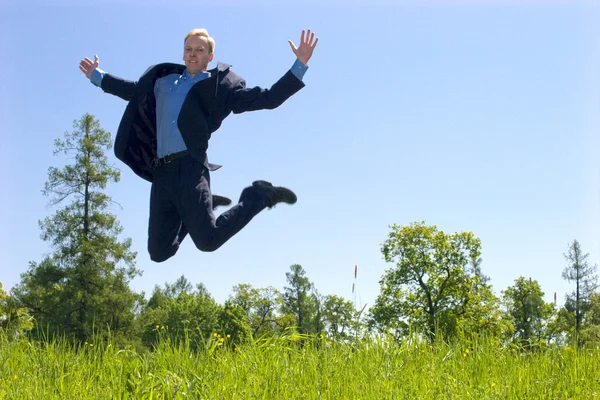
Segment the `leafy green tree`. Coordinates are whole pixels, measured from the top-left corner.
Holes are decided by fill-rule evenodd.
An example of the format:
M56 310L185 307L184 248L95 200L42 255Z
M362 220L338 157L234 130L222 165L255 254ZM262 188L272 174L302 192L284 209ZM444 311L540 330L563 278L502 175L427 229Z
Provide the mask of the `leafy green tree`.
M306 276L305 270L298 263L290 266L290 272L286 272L286 277L288 284L284 289L283 297L284 301L282 309L284 313L294 315L296 319L296 327L300 333L315 333L313 321L315 313L315 306L314 297L311 296L313 285Z
M246 313L242 307L228 300L225 303L219 315L218 324L218 329L221 333L221 335L229 341L235 343L241 343L246 342L252 338L252 332L247 317Z
M244 310L254 338L258 338L262 336L275 336L281 333L287 328L295 324L295 317L292 315L278 314L283 305L283 298L280 292L274 287L260 288L255 288L248 284L238 284L233 287L233 292L229 299L233 303L238 305Z
M186 342L194 349L199 348L211 335L219 330L219 320L222 316L223 307L216 302L202 283L197 284L195 288L191 286L185 277L180 277L174 285L166 283L164 288L156 287L141 313L139 317L142 333L143 343L147 346L152 346L162 337L168 337L177 342Z
M590 297L589 302L589 306L588 313L585 321L587 326L600 326L600 292L594 292Z
M471 291L466 294L465 307L456 311L456 331L462 336L476 336L484 334L489 338L494 338L501 340L514 331L514 327L511 319L500 309L500 300L493 292L492 285L480 282L482 275L480 271L468 276L471 283ZM490 280L484 276L485 282ZM454 330L450 330L447 334L451 334Z
M246 314L248 320L250 321L254 312L258 307L260 300L260 289L254 287L250 284L244 283L235 285L232 289L232 293L229 297L229 301L239 306L243 309Z
M1 281L0 283L0 332L3 331L8 333L12 336L13 334L19 336L21 335L26 331L33 329L33 322L32 317L28 314L26 309L19 306L19 304L10 296L4 291Z
M579 346L582 344L580 335L584 318L586 313L590 307L590 298L598 287L596 271L596 265L589 265L588 259L589 253L583 254L581 246L577 240L574 240L569 246L568 252L565 257L569 264L564 270L562 275L565 280L575 283L575 290L566 297L565 310L574 315L574 324L568 327L568 331L574 336L574 341Z
M383 331L393 331L398 338L405 334L409 326L415 327L425 333L430 341L434 341L438 333L448 336L455 335L459 320L478 313L472 309L476 304L471 293L474 283L474 275L468 273L467 266L471 260L477 260L480 254L481 241L470 232L447 234L437 228L421 222L404 226L394 225L382 247L382 251L385 261L396 264L391 269L387 270L380 281L381 291L374 305L370 311L370 325ZM476 300L479 302L491 297L486 295Z
M574 336L575 314L571 308L571 304L567 300L567 303L558 309L548 323L548 330L554 342L561 344L566 344L573 341Z
M595 292L590 295L587 311L583 324L583 328L581 331L581 340L584 346L596 348L600 345L600 293Z
M139 273L135 266L136 253L131 250L131 239L119 240L122 228L114 214L110 213L111 199L105 192L108 182L118 182L120 173L109 165L105 152L111 148L111 137L93 116L86 114L79 121L74 121L74 131L66 133L64 139L56 139L54 155L62 153L71 157L72 163L60 168L50 166L43 194L49 197L51 206L68 203L53 215L40 222L41 238L52 246L52 253L39 263L31 262L28 271L23 274L21 283L15 287L13 294L23 306L27 307L37 322L36 328L52 334L60 333L83 341L95 335L131 335L134 321L133 309L139 297L130 290L127 282Z
M352 336L357 327L355 326L356 322L357 312L352 302L345 300L343 297L335 295L328 295L324 297L323 306L323 317L327 332L333 338L337 340L345 340Z
M515 280L515 284L502 292L503 296L503 301L506 307L507 313L512 320L515 328L513 338L516 341L526 346L529 346L540 341L547 338L547 329L548 323L553 313L553 305L549 303L545 303L543 298L544 294L537 280L527 279L522 276Z

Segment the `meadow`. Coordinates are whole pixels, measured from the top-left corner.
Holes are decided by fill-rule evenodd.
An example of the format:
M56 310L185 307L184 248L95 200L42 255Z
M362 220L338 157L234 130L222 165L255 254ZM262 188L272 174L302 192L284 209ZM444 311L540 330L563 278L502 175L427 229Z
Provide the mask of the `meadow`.
M175 344L165 339L152 351L119 350L109 342L101 343L87 342L74 347L65 341L42 342L0 339L0 399L201 399L205 400L264 399L375 399L379 400L416 399L600 399L600 349L574 350L568 347L551 347L541 350L525 352L511 346L502 346L492 341L431 345L419 340L404 341L401 345L392 340L366 339L350 343L338 343L321 336L307 341L295 333L277 338L259 340L237 346L227 336L214 333L200 349L194 350L184 343Z

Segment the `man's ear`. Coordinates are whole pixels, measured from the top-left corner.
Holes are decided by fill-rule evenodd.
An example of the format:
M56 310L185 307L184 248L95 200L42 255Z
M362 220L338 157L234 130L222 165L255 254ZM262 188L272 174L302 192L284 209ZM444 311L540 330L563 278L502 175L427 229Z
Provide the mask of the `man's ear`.
M212 62L214 57L214 53L212 53L211 55L210 53L209 60L207 61Z

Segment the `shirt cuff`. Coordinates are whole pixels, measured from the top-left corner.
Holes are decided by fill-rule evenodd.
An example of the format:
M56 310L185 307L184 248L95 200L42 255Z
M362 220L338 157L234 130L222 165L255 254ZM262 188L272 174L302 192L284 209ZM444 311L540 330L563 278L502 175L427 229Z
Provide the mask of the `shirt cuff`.
M296 59L292 67L291 68L291 72L300 80L302 80L308 68L308 66L306 65L298 59Z
M92 73L90 79L91 83L98 87L101 87L101 83L103 78L106 74L107 73L98 68L96 68Z

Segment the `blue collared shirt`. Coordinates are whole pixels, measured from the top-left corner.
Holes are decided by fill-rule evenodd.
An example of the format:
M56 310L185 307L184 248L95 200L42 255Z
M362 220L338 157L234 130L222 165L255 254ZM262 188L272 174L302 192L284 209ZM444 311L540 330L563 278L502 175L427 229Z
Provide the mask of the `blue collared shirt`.
M187 94L193 85L202 80L210 77L209 72L204 72L196 73L193 78L186 69L182 75L173 74L157 79L154 88L154 93L156 98L157 134L157 149L158 157L161 158L169 154L180 152L187 149L177 125L177 120L182 106ZM304 75L309 67L296 58L291 71L299 80L303 79ZM92 73L90 80L96 86L100 87L102 79L106 73L97 68Z
M186 150L186 146L178 128L177 123L178 116L186 96L189 91L194 84L211 76L208 72L202 72L196 73L193 78L186 69L182 75L173 74L157 79L154 88L154 93L156 98L157 148L158 157L161 158L169 154L180 152Z

